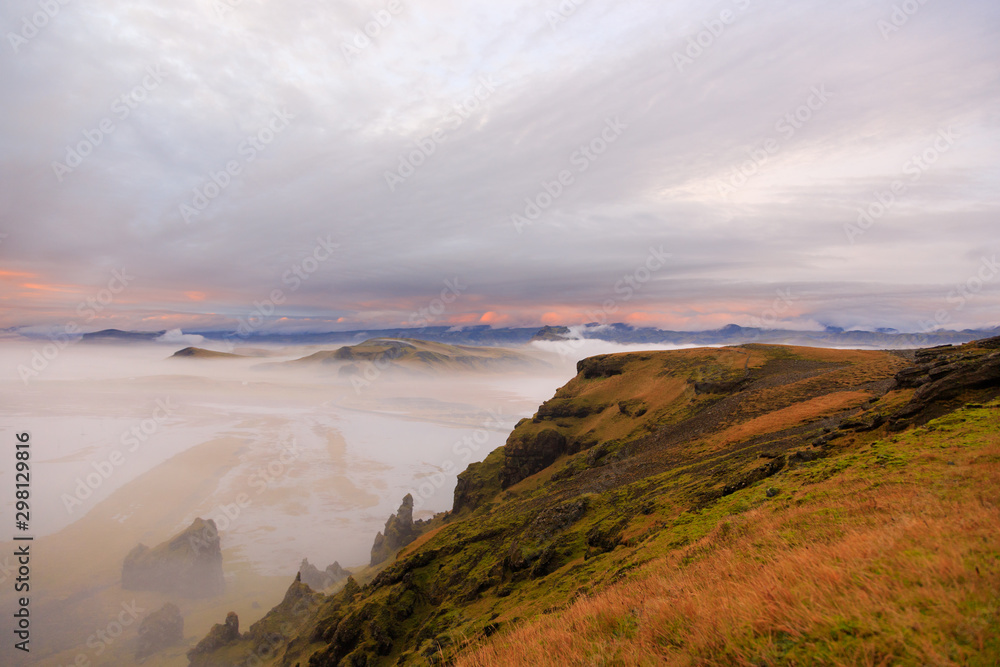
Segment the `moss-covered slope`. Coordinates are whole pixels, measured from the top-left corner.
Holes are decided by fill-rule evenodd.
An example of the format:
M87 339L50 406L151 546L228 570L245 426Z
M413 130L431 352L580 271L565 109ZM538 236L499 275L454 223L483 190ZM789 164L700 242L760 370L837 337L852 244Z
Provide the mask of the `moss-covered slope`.
M796 628L779 629L780 614L763 614L764 625L734 613L730 625L719 626L705 613L706 632L669 613L655 632L642 625L641 602L624 611L614 605L583 634L559 637L544 626L547 618L572 617L576 606L658 572L675 572L710 556L712 540L761 550L756 569L772 567L776 539L824 549L849 533L859 520L854 512L836 512L836 484L845 479L845 493L896 482L895 474L925 456L920 430L964 409L979 436L939 433L936 447L961 449L996 426L996 412L986 407L1000 392L1000 353L989 342L911 354L753 345L730 348L610 355L582 361L576 377L511 433L508 443L461 475L453 514L436 519L425 534L379 570L372 569L295 621L294 630L268 650L265 662L283 665L379 665L471 660L476 664L656 664L672 658L697 662L723 646L737 660L804 665ZM869 629L845 614L841 626L822 618L813 625L865 648ZM976 563L984 583L1000 581L1000 559L992 542ZM997 621L988 607L975 606L978 625L961 636L977 638ZM260 650L244 639L215 664L234 664ZM778 514L757 536L748 515L763 508ZM846 597L867 594L861 571L841 584ZM881 618L873 627L900 630L901 616ZM845 644L826 642L824 655L849 654ZM793 530L799 515L811 517L800 539ZM661 607L671 607L673 599L654 586ZM984 640L962 656L997 648ZM542 644L535 653L517 645L527 638ZM900 577L889 560L880 571L889 579ZM909 658L934 662L936 653L925 651ZM975 605L986 604L993 593L970 597ZM723 638L713 645L712 632L731 633ZM645 648L630 658L629 647ZM942 634L934 641L958 641Z

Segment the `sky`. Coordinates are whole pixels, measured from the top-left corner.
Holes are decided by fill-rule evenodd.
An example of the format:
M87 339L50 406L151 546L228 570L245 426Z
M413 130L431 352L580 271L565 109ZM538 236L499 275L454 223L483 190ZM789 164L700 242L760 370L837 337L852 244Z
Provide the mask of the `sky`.
M182 0L170 1L11 0L0 5L0 327L29 332L54 328L162 330L231 329L251 319L260 330L311 331L430 325L524 326L616 322L683 330L713 329L727 324L924 330L1000 326L1000 201L1000 5L991 0L793 1L733 0L706 2L559 0L452 1Z

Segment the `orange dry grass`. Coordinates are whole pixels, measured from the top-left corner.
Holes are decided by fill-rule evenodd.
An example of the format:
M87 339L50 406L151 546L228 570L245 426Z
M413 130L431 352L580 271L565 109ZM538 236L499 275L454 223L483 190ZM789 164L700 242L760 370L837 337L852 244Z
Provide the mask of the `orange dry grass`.
M974 452L949 454L959 467L948 467L934 456L923 457L920 475L908 468L893 475L893 484L874 485L864 475L840 476L807 488L828 498L782 507L766 506L735 517L683 552L673 552L649 565L637 579L618 584L593 597L580 599L560 613L528 623L468 651L456 664L470 666L534 665L770 665L999 664L1000 590L1000 440Z
M400 551L396 557L397 560L401 559L413 553L419 548L431 540L447 526L439 526L439 527L431 530L421 535L415 540Z
M720 446L744 440L754 436L774 432L795 426L820 417L831 415L851 407L860 405L871 397L870 393L855 391L846 391L824 395L808 400L797 402L785 408L776 410L735 425L723 431L716 436Z

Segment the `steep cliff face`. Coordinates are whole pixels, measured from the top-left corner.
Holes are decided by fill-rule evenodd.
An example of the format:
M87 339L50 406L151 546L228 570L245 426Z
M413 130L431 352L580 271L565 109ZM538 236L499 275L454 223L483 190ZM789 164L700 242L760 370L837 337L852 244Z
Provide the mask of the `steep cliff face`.
M165 542L151 549L142 544L138 545L125 557L122 568L122 587L127 590L146 591L156 591L189 598L211 597L221 594L224 590L221 546L217 528L212 520L206 521L198 518L187 529Z
M720 394L734 393L747 379L751 359L759 367L765 357L749 348L685 350L683 355L663 356L656 353L600 355L582 360L577 364L577 376L557 391L554 397L542 404L532 418L523 420L516 426L498 456L492 456L461 474L455 492L454 511L458 513L477 507L501 490L516 484L548 467L561 457L576 454L600 444L607 445L645 435L661 425L683 418L689 412L720 399Z
M353 577L336 595L315 598L298 629L276 641L273 664L310 666L423 664L460 659L496 636L506 637L472 664L523 664L504 650L533 651L533 624L569 611L602 591L656 576L657 585L640 584L627 608L600 612L615 622L604 627L584 608L550 643L569 649L598 637L619 643L588 651L630 664L621 642L648 643L650 665L664 658L657 651L681 652L693 663L711 661L719 645L705 644L682 616L660 624L677 599L721 584L710 576L687 580L688 566L710 557L734 577L789 562L813 562L806 537L824 549L885 516L886 531L909 525L914 506L934 508L964 480L986 475L992 460L1000 386L994 342L912 354L763 346L612 355L581 362L577 375L531 417L519 423L504 446L460 475L453 512L391 561ZM801 610L792 592L771 589L755 604L751 626L719 629L718 634L744 644L724 656L770 665L786 653L801 664L810 653L788 638L777 650L774 638L788 636L791 621L777 615L779 597L808 630L794 640L805 646L822 645L830 661L845 660L863 643L912 631L896 624L893 599L871 606L886 627L865 636L839 630L849 621L831 616L829 628L808 612L817 599L804 594ZM943 561L922 558L904 575L885 564L836 580L850 600L852 582L877 580L889 586L902 576L939 579ZM963 582L1000 582L1000 559L962 552L956 562L974 562L982 574L950 579L958 596ZM404 503L382 534L406 535L413 516ZM993 532L974 533L970 548L1000 553L1000 540ZM788 568L760 575L769 582L803 574L802 587L818 577ZM920 501L877 495L883 487L928 492ZM886 653L880 647L873 655L902 656L915 663L932 661L928 654ZM876 498L848 512L844 493ZM953 467L944 459L965 447L980 447ZM937 416L953 420L929 422L935 436L913 427ZM589 635L564 633L566 627L589 623ZM961 442L948 439L956 423L968 430ZM996 512L984 505L977 510L987 526ZM772 537L782 543L770 551L756 551ZM959 643L945 622L934 630ZM244 637L233 644L246 653L251 643ZM728 615L705 613L709 625ZM976 596L968 607L987 614ZM813 567L832 567L826 554ZM712 599L735 593L721 588ZM865 532L863 542L882 538Z

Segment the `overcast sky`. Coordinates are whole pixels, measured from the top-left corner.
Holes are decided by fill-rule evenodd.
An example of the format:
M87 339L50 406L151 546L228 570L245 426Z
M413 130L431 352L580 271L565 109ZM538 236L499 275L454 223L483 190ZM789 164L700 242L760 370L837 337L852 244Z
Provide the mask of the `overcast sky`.
M687 330L772 321L791 326L893 327L910 330L1000 325L1000 218L1000 5L993 0L817 1L728 0L717 2L507 0L503 2L244 0L102 1L10 0L0 6L4 38L0 48L0 326L159 329L225 328L256 313L262 328L322 330L414 324L536 325L607 320Z

